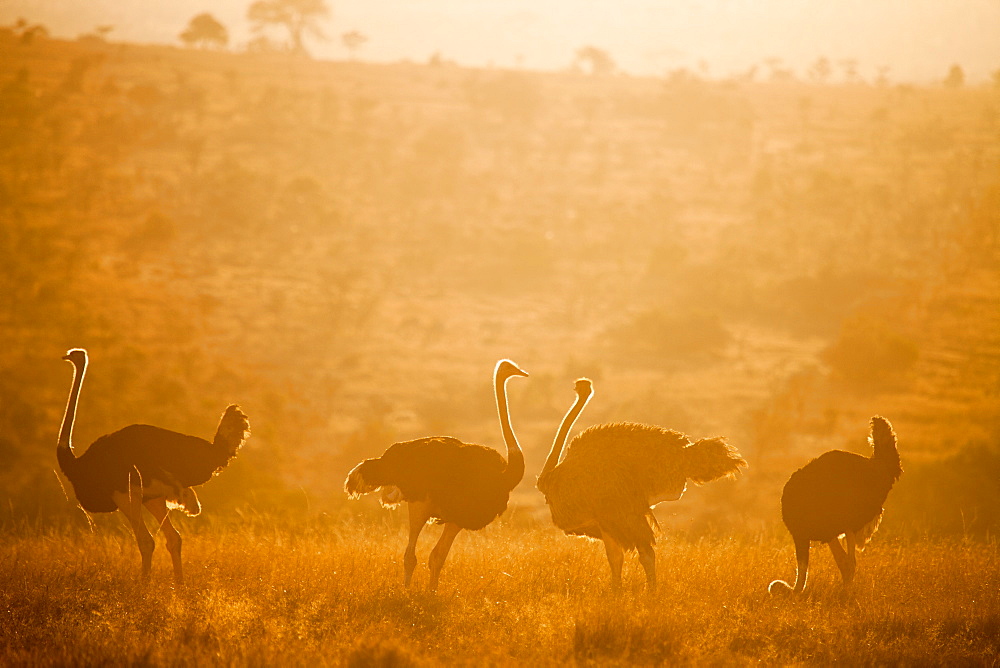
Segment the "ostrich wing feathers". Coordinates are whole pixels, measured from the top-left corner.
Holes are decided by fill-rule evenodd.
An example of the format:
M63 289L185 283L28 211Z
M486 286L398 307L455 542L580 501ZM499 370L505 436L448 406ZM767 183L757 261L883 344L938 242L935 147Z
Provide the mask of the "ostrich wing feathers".
M579 434L570 444L562 461L539 482L550 505L554 523L565 531L599 538L603 529L627 550L653 543L650 506L660 501L678 499L683 492L688 478L700 483L732 474L747 463L722 438L704 439L693 444L684 434L652 425L625 422L594 426Z
M383 487L396 487L406 502L430 500L434 519L455 523L466 529L481 529L506 509L509 491L503 478L506 465L504 458L494 450L480 445L464 443L452 437L430 437L392 444L380 458L366 460L352 470L345 483L345 491L352 496L374 492Z

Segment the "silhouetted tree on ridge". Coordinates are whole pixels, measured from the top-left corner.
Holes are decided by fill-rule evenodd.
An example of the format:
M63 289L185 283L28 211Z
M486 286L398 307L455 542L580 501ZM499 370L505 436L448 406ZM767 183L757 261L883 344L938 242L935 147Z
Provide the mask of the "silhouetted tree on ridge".
M577 49L573 63L574 68L580 68L592 75L597 76L603 76L612 74L616 71L617 67L614 61L608 52L597 47L591 46L585 46Z
M193 17L184 31L180 33L179 37L188 47L199 46L203 48L207 46L225 47L229 38L227 29L213 16L206 12Z
M807 73L810 79L816 83L822 85L827 83L832 73L832 67L828 58L824 57L820 57L811 65Z
M352 30L341 35L341 40L343 44L348 51L352 60L356 57L357 52L369 39L366 35L356 30Z
M29 24L27 20L22 17L18 19L12 27L12 31L18 39L18 43L23 46L31 45L36 37L49 37L49 32L47 27L41 24Z
M327 39L318 26L319 21L329 16L329 9L324 0L257 0L248 7L247 18L254 24L253 28L255 32L261 32L269 25L282 26L288 30L291 42L290 47L294 53L309 55L302 40L307 33L319 39Z
M950 68L948 74L944 80L944 85L949 88L959 88L963 86L965 82L965 74L961 66L957 64L953 64Z

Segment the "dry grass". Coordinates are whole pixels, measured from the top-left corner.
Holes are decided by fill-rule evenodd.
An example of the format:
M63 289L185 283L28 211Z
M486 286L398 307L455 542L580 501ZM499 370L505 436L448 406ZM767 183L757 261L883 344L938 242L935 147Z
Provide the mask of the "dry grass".
M0 626L0 663L42 665L94 664L215 665L630 664L778 664L847 662L851 664L996 664L1000 659L1000 564L996 542L877 540L862 558L858 580L844 590L829 555L816 549L810 588L804 598L770 598L767 581L794 571L790 544L784 535L660 541L661 589L650 599L643 593L641 572L633 560L627 564L625 592L618 598L609 593L603 551L597 544L566 538L553 530L495 526L460 538L446 567L439 594L425 593L426 569L420 570L413 592L401 587L402 532L397 527L371 525L315 525L294 531L224 527L189 535L185 547L189 583L180 591L171 587L167 555L158 547L151 584L137 585L138 556L124 532L55 532L7 537L0 556L0 607L7 618ZM425 560L430 541L426 536L419 553Z

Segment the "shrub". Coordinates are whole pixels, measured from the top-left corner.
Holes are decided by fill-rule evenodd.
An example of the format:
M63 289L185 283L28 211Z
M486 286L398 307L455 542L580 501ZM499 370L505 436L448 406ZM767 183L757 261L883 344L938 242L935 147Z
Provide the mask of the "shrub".
M916 343L894 329L884 320L870 316L857 316L844 321L837 340L824 350L823 359L830 367L834 375L854 390L882 390L896 386L905 379L918 357L918 347Z
M887 504L902 524L921 533L940 534L960 534L984 537L996 533L1000 525L1000 449L983 444L969 444L950 457L912 464L904 463L905 471Z

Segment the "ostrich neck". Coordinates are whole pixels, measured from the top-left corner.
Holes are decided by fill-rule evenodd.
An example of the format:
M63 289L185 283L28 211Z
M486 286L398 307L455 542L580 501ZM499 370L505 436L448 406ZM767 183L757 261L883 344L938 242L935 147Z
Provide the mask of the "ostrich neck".
M590 395L585 396L579 395L577 400L564 417L557 432L557 434L541 471L539 478L555 468L558 463L569 433L586 404L589 401Z
M892 475L894 479L898 478L902 471L900 459L895 441L891 443L885 444L875 443L873 450L872 461L888 473Z
M77 408L78 400L83 380L86 370L86 363L78 367L74 362L74 378L63 419L58 442L59 448L64 448L72 452L72 434Z
M523 477L525 466L523 455L511 425L506 393L506 382L508 378L496 377L495 382L495 388L496 400L503 438L507 451L507 465L504 473L509 489L513 490L520 482Z

